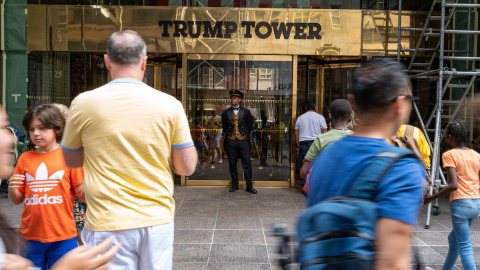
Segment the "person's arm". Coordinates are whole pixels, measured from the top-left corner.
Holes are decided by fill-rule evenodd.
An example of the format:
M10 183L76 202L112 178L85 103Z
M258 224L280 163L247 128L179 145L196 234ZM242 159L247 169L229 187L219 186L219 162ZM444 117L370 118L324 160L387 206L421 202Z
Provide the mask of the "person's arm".
M187 176L191 175L195 172L196 166L198 159L197 152L194 146L189 146L185 147L176 149L172 149L172 160L171 167L174 172L179 175L183 175Z
M326 127L325 129L321 129L322 134L326 133L328 130Z
M63 155L65 163L68 167L73 168L78 168L83 166L84 160L84 152L83 148L79 150L73 151L66 150L65 146L63 149Z
M410 239L412 231L412 226L408 224L398 220L390 218L379 218L376 227L376 256L374 269L379 270L404 270L411 269L410 256Z
M307 160L305 160L301 168L299 173L301 178L305 178L307 172L309 167L310 167L311 161Z
M295 129L296 146L297 154L298 156L299 152L299 129Z
M116 253L120 248L120 244L116 244L116 245L112 247L114 238L112 237L107 239L101 243L97 246L92 248L83 245L74 249L67 253L58 260L53 266L50 270L87 270L106 269L107 265L113 258Z
M34 266L31 261L20 256L15 254L5 254L5 260L3 263L1 270L27 270Z
M424 200L424 204L428 204L432 201L438 198L445 196L458 189L458 182L455 168L453 167L447 167L447 172L449 183L448 185L437 193L430 196L428 194Z
M13 204L17 205L23 202L25 198L25 197L24 193L17 189L21 186L25 184L25 175L15 174L10 178L8 185L8 197Z
M83 183L74 187L75 193L75 194L79 200L83 202L84 204L85 202L85 196L84 192Z

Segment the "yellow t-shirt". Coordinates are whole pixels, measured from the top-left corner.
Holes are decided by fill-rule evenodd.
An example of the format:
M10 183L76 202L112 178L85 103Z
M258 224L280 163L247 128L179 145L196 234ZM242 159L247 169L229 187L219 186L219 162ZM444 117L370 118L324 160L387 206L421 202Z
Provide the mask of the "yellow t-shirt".
M470 149L466 150L457 149L453 149L446 152L442 155L443 164L444 168L451 167L455 168L456 174L457 175L458 189L450 194L450 201L461 199L480 199L480 191L479 189L480 185L479 181L480 163L480 155L475 151Z
M426 139L424 135L419 128L415 127L414 126L413 138L418 142L419 148L422 153L425 163L428 167L431 167L430 157L431 153L430 148ZM401 125L396 134L400 137L404 136L406 128L406 125ZM392 140L388 139L389 142L393 144Z
M174 191L173 176L171 169L171 150L193 145L186 116L180 102L171 96L156 90L138 81L131 79L119 79L95 90L82 93L73 100L64 134L62 145L65 151L74 152L84 149L84 167L85 177L84 186L88 208L85 228L96 231L110 231L145 227L168 223L173 220L175 204L172 196Z

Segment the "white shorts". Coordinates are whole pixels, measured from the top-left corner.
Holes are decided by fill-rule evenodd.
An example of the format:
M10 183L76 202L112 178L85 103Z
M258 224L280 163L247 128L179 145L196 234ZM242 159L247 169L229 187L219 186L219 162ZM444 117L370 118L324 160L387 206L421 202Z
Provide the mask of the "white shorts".
M214 140L213 145L215 146L213 147L219 148L220 146L221 136L220 132L219 134L217 134L213 136Z
M110 270L134 270L149 269L153 270L162 269L172 269L174 230L174 221L170 223L141 228L116 231L93 231L85 228L82 233L82 241L91 246L97 246L104 240L115 235L115 243L119 242L123 243L110 264L107 269Z

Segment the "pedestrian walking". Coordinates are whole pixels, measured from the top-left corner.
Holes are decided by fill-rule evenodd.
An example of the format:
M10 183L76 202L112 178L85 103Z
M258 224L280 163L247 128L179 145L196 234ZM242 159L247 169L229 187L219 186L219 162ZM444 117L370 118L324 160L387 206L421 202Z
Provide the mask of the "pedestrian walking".
M142 82L146 68L146 44L140 35L130 29L112 34L107 43L107 53L104 57L106 66L110 73L112 81L97 89L80 94L72 101L62 146L66 163L71 167L79 167L85 164L86 201L88 208L82 239L85 244L95 246L105 239L114 236L122 244L109 269L172 269L175 202L173 198L173 172L180 175L190 175L194 173L197 161L197 155L190 133L188 121L180 102L170 95L154 89Z
M425 192L426 182L423 166L412 154L394 161L393 165L383 174L366 175L364 170L386 150L392 148L384 139L394 134L402 124L408 121L412 109L410 83L402 65L393 60L385 58L373 58L355 71L353 78L351 103L358 119L358 123L354 133L346 136L326 147L313 163L308 185L309 191L308 203L309 209L318 209L313 207L319 203L324 202L335 197L339 200L363 187L355 185L357 180L378 181L378 185L372 185L376 189L366 191L362 194L374 193L372 200L376 205L374 218L369 226L374 229L374 234L366 238L366 233L353 238L351 243L359 243L366 240L370 244L370 248L344 244L350 237L345 238L344 233L356 233L362 230L355 224L348 230L348 222L336 222L330 223L326 220L320 220L318 226L319 231L327 227L342 233L326 233L322 240L329 239L325 252L336 260L325 260L326 264L347 267L342 269L352 269L353 265L358 269L410 269L410 246L412 230L416 223ZM354 214L347 217L352 219L358 216ZM392 153L386 152L387 159ZM333 243L344 243L337 246ZM374 239L374 249L371 244ZM374 256L364 256L369 254Z
M307 111L298 118L295 125L295 133L297 145L297 168L300 169L303 163L304 158L315 139L321 134L327 132L328 128L324 117L320 114L316 113L316 104L312 101L307 101L306 108ZM305 185L305 178L304 183Z
M439 192L431 196L427 195L423 203L427 204L436 199L450 194L450 203L452 224L453 228L448 237L449 248L447 256L442 269L447 270L454 268L459 255L460 255L463 269L468 270L476 270L470 234L470 227L480 214L480 183L479 179L480 167L480 154L473 150L467 147L470 137L468 124L462 120L455 120L447 125L445 132L445 142L449 144L453 149L442 154L443 166L447 171L449 184Z

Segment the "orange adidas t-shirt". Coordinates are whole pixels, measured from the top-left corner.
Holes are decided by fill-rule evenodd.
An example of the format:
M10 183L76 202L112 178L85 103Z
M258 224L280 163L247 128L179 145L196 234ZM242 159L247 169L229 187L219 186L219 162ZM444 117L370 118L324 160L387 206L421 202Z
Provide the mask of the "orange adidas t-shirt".
M47 243L69 239L76 237L77 233L73 212L75 194L74 187L83 183L83 168L68 168L64 162L61 146L47 153L37 153L33 150L26 152L20 156L13 174L25 175L26 179L26 184L17 189L25 194L24 207L20 228L20 236L27 240L33 240Z
M450 194L450 201L461 199L480 199L480 189L479 191L480 183L479 179L480 165L480 154L473 150L452 149L446 152L442 156L443 164L444 168L450 167L454 167L456 171L458 184L458 189Z

